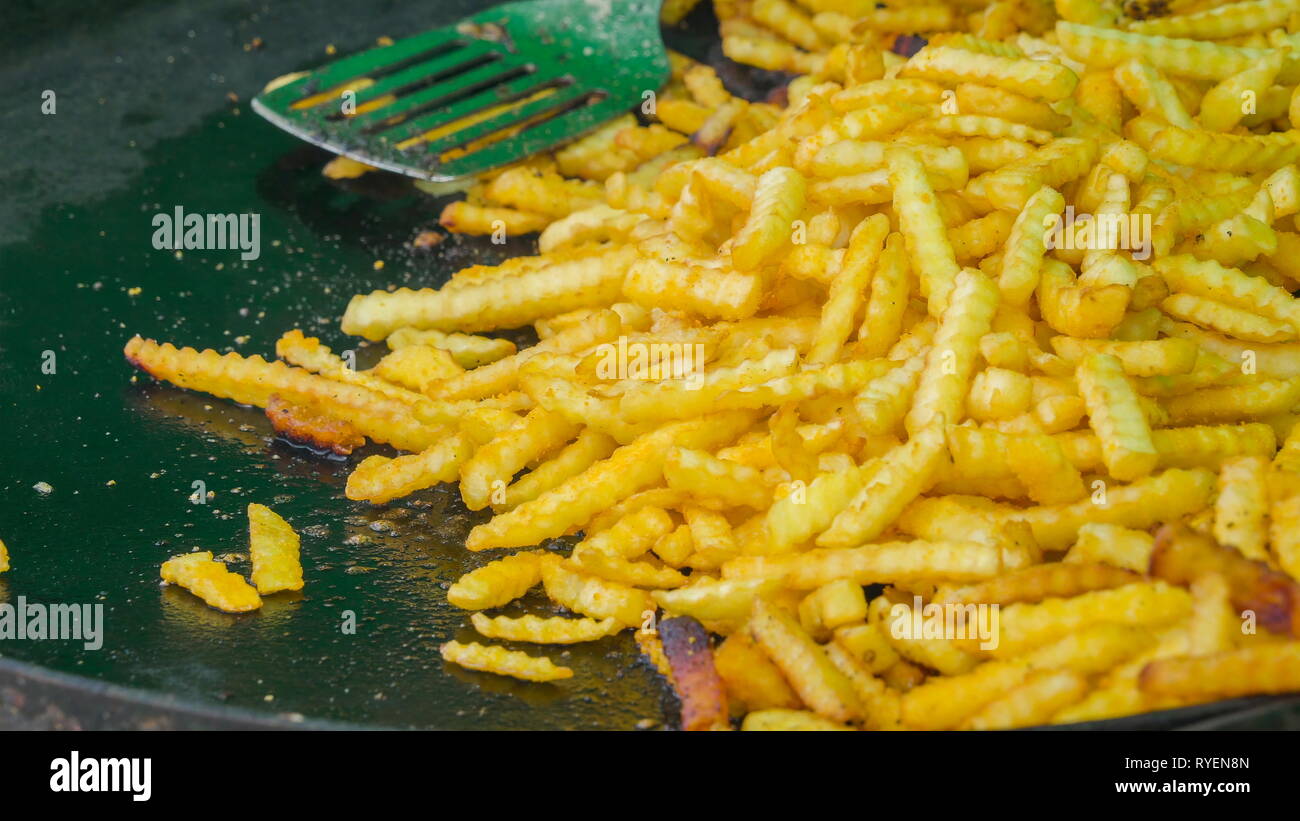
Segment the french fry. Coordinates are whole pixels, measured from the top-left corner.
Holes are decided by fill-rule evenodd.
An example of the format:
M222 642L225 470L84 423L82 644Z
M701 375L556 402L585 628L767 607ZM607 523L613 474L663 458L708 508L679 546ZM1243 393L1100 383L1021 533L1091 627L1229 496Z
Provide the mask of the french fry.
M1005 246L998 281L998 285L1003 301L1009 305L1022 306L1028 302L1038 284L1039 271L1046 248L1046 223L1064 208L1064 198L1051 187L1043 187L1027 201L1017 217Z
M571 570L557 557L543 555L541 562L542 582L547 595L551 600L572 611L599 620L611 618L624 627L640 627L644 614L655 609L652 600L645 592L626 585Z
M1147 475L1157 466L1159 458L1136 393L1124 374L1122 364L1118 358L1108 354L1090 354L1079 363L1077 374L1080 390L1087 406L1091 425L1101 443L1103 457L1109 474L1120 481L1132 481Z
M373 504L384 504L394 499L401 498L439 483L454 481L459 474L461 466L473 453L473 444L463 434L452 434L434 445L416 454L403 455L392 458L376 455L363 460L349 475L345 492L349 499L367 501Z
M395 351L410 346L429 346L448 351L462 368L469 369L479 367L516 353L516 346L510 340L463 334L403 327L393 331L386 340L389 347Z
M759 471L746 465L717 458L703 451L681 448L676 448L668 456L664 465L665 479L669 487L700 497L716 499L727 506L743 506L765 511L772 501L772 492Z
M801 700L819 715L834 721L850 722L861 718L862 708L852 684L827 657L825 651L808 636L791 615L761 598L755 598L749 624L749 632L754 640L780 669Z
M632 248L622 248L603 255L559 262L521 273L505 281L489 281L453 289L377 291L353 298L343 316L343 331L377 341L400 328L409 327L447 331L478 331L521 326L539 317L585 307L600 307L617 301L626 272L636 256Z
M448 601L459 608L478 610L499 607L517 599L541 581L541 552L534 550L521 552L495 560L460 577L448 590Z
M872 476L834 520L829 528L816 539L820 547L849 547L869 542L878 537L914 498L929 488L946 454L944 431L944 418L940 416L916 433L907 443L896 448L881 458Z
M502 497L513 476L530 463L542 458L561 447L578 433L578 427L567 420L538 407L530 412L519 427L504 432L479 448L460 465L460 487L462 496L469 510L478 510L487 506L492 500L494 484Z
M952 308L945 313L928 355L905 425L910 434L914 435L938 418L955 421L960 419L981 337L989 330L998 297L996 286L989 278L968 268L956 276L952 293Z
M1033 604L1026 603L1014 604L1001 611L1001 641L991 652L997 658L1013 657L1071 632L1101 622L1112 622L1158 626L1186 618L1191 612L1191 598L1185 590L1158 582L1139 582L1120 587L1084 593L1071 598L1049 599Z
M770 170L760 177L756 186L751 211L732 248L732 262L740 271L752 271L770 259L789 243L792 223L802 209L805 195L805 180L792 168L783 167Z
M672 673L672 684L682 705L681 729L689 731L700 730L729 729L727 690L716 668L708 634L699 622L689 617L663 619L659 624L659 632Z
M728 636L713 652L715 669L726 685L730 698L746 707L750 716L765 710L796 710L802 703L786 681L780 670L754 642L747 632L741 631Z
M511 651L499 646L487 646L472 642L466 645L456 641L449 641L440 646L440 653L445 660L465 668L507 676L533 682L546 682L571 678L574 672L569 668L555 665L547 657L534 657L519 651Z
M285 520L265 505L250 503L247 507L249 522L250 557L252 564L252 581L261 595L269 595L277 592L299 590L303 588L302 568L299 555L299 536Z
M542 618L532 615L515 618L503 616L492 618L477 612L471 615L471 621L476 631L487 638L541 644L569 644L593 641L613 634L621 628L613 618L596 620L586 618L572 619L560 617Z
M811 363L828 363L835 360L852 330L852 323L877 265L889 228L889 220L881 214L865 219L853 231L843 265L830 285L828 299L822 313L817 335L806 360Z
M743 412L721 412L685 422L671 423L618 449L608 458L594 464L582 473L472 530L466 544L469 550L529 546L547 538L559 537L571 527L579 527L596 514L635 492L650 486L661 478L666 451L672 446L699 447L715 446L730 441L751 422L752 416Z
M823 586L804 597L798 608L799 619L804 630L816 639L823 641L828 640L836 627L863 621L867 615L867 602L861 586L842 579Z
M1100 563L1049 563L1035 566L971 585L953 589L937 597L935 601L942 604L952 603L963 604L976 603L1006 605L1022 602L1038 602L1050 598L1067 598L1091 591L1115 588L1141 581L1140 577L1135 573Z
M799 554L788 562L784 577L785 584L796 589L813 589L835 580L847 578L861 585L912 582L928 578L952 582L975 581L997 575L1002 565L1001 552L997 545L974 542L914 542L889 542L844 549L818 549Z
M1070 96L1079 79L1062 65L972 52L949 46L930 45L920 51L907 62L899 73L899 77L926 79L943 83L981 82L1031 97L1055 100Z
M1045 722L1062 709L1080 700L1088 690L1088 680L1076 672L1043 670L1030 675L1022 683L986 705L963 724L965 729L980 730L1011 729Z
M776 591L780 585L778 579L753 578L749 579L727 579L697 583L674 590L654 591L650 596L667 612L675 615L690 616L703 621L743 619L747 617L756 598Z
M1218 573L1226 579L1231 591L1232 603L1241 611L1252 610L1260 624L1273 631L1294 636L1300 633L1300 585L1263 563L1249 560L1233 550L1220 546L1208 538L1192 532L1184 526L1165 525L1156 533L1156 546L1151 558L1150 574L1175 584L1186 584L1205 574Z
M197 596L213 608L231 613L248 612L262 607L262 601L256 589L250 585L240 576L227 570L222 562L214 560L211 552L204 551L176 556L163 563L161 567L161 581L180 586Z
M927 297L930 314L938 317L943 315L952 290L956 287L959 270L935 202L934 193L919 159L910 151L899 149L888 153L889 180L893 190L893 203L898 216L900 228L920 282L922 296Z
M1164 659L1153 662L1143 669L1140 678L1142 692L1160 695L1175 695L1200 699L1213 698L1230 698L1245 695L1293 692L1300 689L1300 643L1289 642L1278 645L1239 649L1215 655L1193 658Z
M1154 539L1149 533L1106 523L1088 523L1079 528L1077 540L1063 559L1064 563L1089 563L1098 562L1139 573L1146 573L1149 567L1151 554L1154 548Z
M154 377L191 390L199 390L243 404L266 407L275 393L294 405L309 405L349 424L363 436L407 450L421 450L434 442L441 432L413 417L402 403L377 395L364 388L334 381L279 362L268 363L258 356L245 358L233 353L222 356L211 350L199 352L191 348L178 349L168 343L160 344L136 336L126 344L125 355L130 363Z
M1218 493L1215 502L1214 538L1221 544L1236 548L1244 557L1257 561L1267 561L1268 555L1266 547L1268 536L1267 520L1269 499L1266 478L1267 461L1261 456L1240 456L1225 460L1221 467L1218 480Z
M282 399L278 394L272 394L268 399L265 413L275 433L293 442L300 443L320 451L328 450L338 455L349 455L355 449L365 444L365 438L349 423L322 412L311 406L295 404Z
M796 731L800 732L817 731L849 731L853 729L842 723L836 722L809 711L773 708L757 710L747 714L742 724L742 731Z

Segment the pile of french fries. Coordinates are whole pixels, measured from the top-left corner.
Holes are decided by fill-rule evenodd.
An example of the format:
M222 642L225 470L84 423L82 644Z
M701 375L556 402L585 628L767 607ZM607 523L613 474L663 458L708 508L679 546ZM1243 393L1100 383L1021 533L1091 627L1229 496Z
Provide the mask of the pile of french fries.
M489 175L441 214L445 228L476 234L539 232L539 254L457 271L442 288L382 290L352 298L342 330L392 349L373 369L356 371L317 340L292 330L278 342L278 362L131 339L126 357L159 380L265 408L280 433L346 454L368 438L406 453L361 459L347 482L347 498L384 504L440 482L458 482L467 507L494 514L472 530L465 548L494 556L447 591L485 641L443 646L449 662L533 681L569 678L572 670L493 642L565 645L629 630L682 699L682 727L766 729L988 729L1103 719L1252 694L1300 691L1300 305L1291 294L1300 284L1300 0L1130 2L1011 0L879 4L869 0L716 0L725 54L743 63L800 74L768 103L734 98L711 68L675 54L673 78L639 120L631 114L560 150ZM995 639L903 629L934 609L998 615ZM652 349L700 352L689 367L607 369L608 354ZM490 616L539 584L566 615ZM540 341L522 350L488 333L528 325ZM568 535L572 549L537 546Z

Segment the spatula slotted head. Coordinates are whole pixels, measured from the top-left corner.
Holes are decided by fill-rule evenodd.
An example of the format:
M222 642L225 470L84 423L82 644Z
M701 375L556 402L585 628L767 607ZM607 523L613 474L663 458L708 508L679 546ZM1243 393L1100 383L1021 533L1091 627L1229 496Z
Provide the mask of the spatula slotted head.
M479 174L565 143L640 104L648 91L657 91L668 78L669 66L658 23L660 0L528 0L499 6L454 24L347 57L278 86L274 84L253 100L253 108L271 122L305 140L370 165L424 179L443 181Z

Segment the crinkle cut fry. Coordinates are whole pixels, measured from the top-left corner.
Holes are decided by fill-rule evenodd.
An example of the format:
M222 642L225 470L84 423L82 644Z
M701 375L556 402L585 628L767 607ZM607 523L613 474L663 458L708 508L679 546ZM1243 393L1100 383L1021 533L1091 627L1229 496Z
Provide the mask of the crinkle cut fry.
M708 633L698 621L689 617L663 619L659 624L659 634L672 671L672 685L679 697L682 706L681 729L688 730L728 729L729 725L727 691L716 669Z
M471 531L466 545L469 550L530 546L544 539L561 536L571 528L580 527L596 514L636 491L648 487L662 477L664 459L672 445L692 447L726 444L752 422L753 415L743 411L727 411L693 420L666 425L615 451L611 456L536 498L498 516Z
M123 352L130 363L154 377L187 389L201 391L240 403L265 408L274 393L295 404L313 405L350 424L364 436L406 450L419 451L433 442L439 432L417 420L406 406L360 387L337 382L279 362L267 362L259 356L243 357L235 353L221 355L211 349L200 352L188 347L179 349L168 343L161 344L135 336L127 344Z
M522 326L545 313L556 314L585 307L603 307L619 300L625 272L636 256L634 248L626 247L600 256L561 262L522 272L508 279L469 285L454 289L378 291L354 297L343 318L343 332L378 341L401 327L470 332Z

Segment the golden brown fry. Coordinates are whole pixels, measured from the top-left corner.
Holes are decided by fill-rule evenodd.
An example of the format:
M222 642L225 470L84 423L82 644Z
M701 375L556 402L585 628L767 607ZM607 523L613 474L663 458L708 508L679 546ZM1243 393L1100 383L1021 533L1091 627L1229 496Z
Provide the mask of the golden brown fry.
M181 586L200 598L210 606L226 612L235 613L247 612L261 607L262 601L256 589L250 585L240 576L227 570L222 562L214 560L212 553L205 551L176 556L163 563L161 567L161 577L164 582Z
M252 580L260 594L265 595L287 590L301 590L303 586L303 574L300 558L300 537L285 520L265 505L250 503L247 507L249 526L250 558L252 562Z

